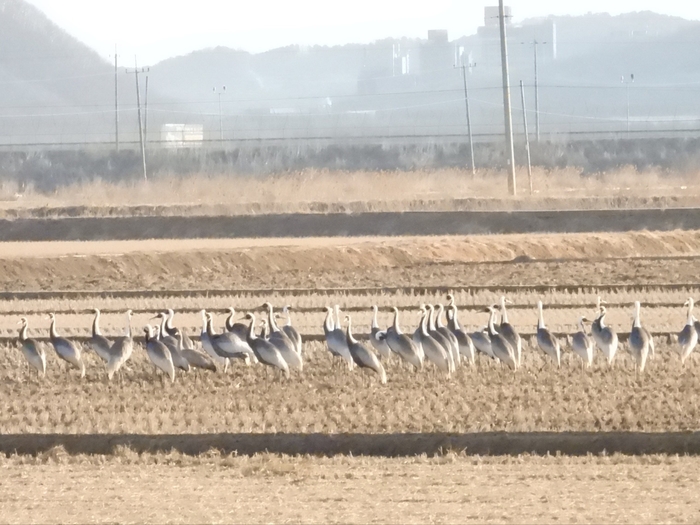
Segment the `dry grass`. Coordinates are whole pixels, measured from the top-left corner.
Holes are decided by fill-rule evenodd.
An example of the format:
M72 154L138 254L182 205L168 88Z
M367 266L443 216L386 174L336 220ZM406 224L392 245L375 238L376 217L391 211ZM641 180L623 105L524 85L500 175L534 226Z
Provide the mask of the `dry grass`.
M0 458L4 481L0 486L0 498L3 502L3 521L7 523L106 523L110 522L173 523L209 522L214 523L540 523L564 522L617 523L694 522L700 510L695 489L699 459L690 457L562 457L472 458L452 454L437 458L378 459L337 457L332 459L262 455L249 458L212 454L191 459L176 453L139 456L127 450L116 456L67 456L60 448L36 458L26 457Z
M466 170L451 169L370 172L366 171L343 172L319 170L307 170L264 177L195 175L184 177L160 177L148 182L107 183L96 181L61 188L51 195L40 194L28 189L19 200L8 199L2 207L7 209L20 207L103 206L146 205L168 206L179 205L216 207L210 211L219 213L296 212L340 210L339 204L356 211L401 211L409 209L434 209L438 210L529 207L562 207L561 203L547 203L547 199L565 199L565 207L622 207L631 198L638 197L643 200L631 205L643 205L649 198L678 197L685 206L700 202L700 182L696 174L669 173L658 171L639 172L630 167L587 176L575 169L545 170L539 167L533 170L533 195L529 196L526 171L519 171L520 198L504 203L507 173L487 170L480 171L474 176ZM603 202L585 203L583 197L604 198ZM485 202L459 202L461 199L481 199ZM14 195L11 188L3 188L2 192ZM495 198L498 202L488 203Z

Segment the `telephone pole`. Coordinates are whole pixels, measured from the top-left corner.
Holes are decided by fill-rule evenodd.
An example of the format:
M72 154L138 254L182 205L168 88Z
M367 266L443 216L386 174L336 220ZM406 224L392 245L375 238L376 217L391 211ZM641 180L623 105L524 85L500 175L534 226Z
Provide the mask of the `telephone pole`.
M224 134L223 131L222 109L221 102L221 98L222 94L226 92L226 86L222 86L221 90L217 90L215 86L212 91L218 95L219 124L220 130L220 141L223 149Z
M476 64L469 62L467 65L462 57L462 62L460 66L454 66L460 68L462 71L464 91L468 135L470 151L470 158L472 175L475 176L475 163L473 141L473 136L472 132L470 111L469 98L467 74L467 68L471 68L476 66Z
M138 68L136 57L135 58L135 66L134 70L126 70L128 74L135 73L136 86L137 108L137 112L140 142L142 157L143 171L144 181L148 181L147 173L146 154L144 136L143 122L141 112L139 81L139 73L147 73L151 68Z
M538 67L538 46L549 43L545 41L539 41L533 38L532 42L522 42L522 44L532 44L534 53L534 81L535 103L535 119L536 137L536 141L540 142L540 122L539 99Z
M114 66L114 75L115 97L115 142L116 152L118 153L120 148L119 143L119 120L118 91L118 61L117 46L115 43Z
M506 34L506 20L504 4L504 0L499 0L499 18L501 49L502 75L504 107L505 135L506 147L506 155L509 171L508 185L510 195L515 196L517 192L516 181L514 151L512 123L511 102L509 82L508 60Z
M147 146L148 134L148 93L149 81L149 77L146 73L145 82L145 86L144 109L144 145Z

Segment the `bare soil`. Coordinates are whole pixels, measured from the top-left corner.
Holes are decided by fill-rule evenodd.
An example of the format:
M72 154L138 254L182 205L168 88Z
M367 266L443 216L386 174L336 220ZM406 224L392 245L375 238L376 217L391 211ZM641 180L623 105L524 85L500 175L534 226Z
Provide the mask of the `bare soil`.
M496 236L347 239L150 241L79 243L0 243L0 287L10 290L92 289L97 290L249 287L254 288L289 287L336 287L351 286L509 284L695 282L698 264L684 259L667 259L671 256L695 257L700 255L700 231L662 233L502 235Z
M250 458L218 455L189 458L176 453L139 456L125 449L118 457L88 456L70 457L59 448L38 457L0 457L2 516L5 523L285 523L661 523L693 523L698 519L700 504L695 491L700 460L693 457L603 457L559 458L553 457L471 458L450 454L446 456L390 459L336 457L331 459L263 455Z

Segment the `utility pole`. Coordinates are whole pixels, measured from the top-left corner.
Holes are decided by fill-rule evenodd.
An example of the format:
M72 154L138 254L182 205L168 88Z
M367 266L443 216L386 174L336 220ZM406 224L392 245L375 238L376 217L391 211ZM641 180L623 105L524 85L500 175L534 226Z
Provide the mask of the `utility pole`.
M219 121L220 133L220 141L223 149L224 134L223 129L222 113L221 98L222 94L226 92L226 86L222 86L222 90L218 90L214 86L213 90L218 96Z
M499 0L499 18L501 49L502 75L503 88L504 110L506 150L506 155L509 171L508 185L510 195L515 196L517 192L516 183L514 151L512 123L511 103L509 82L508 61L506 34L506 20L504 4L504 0Z
M115 43L114 66L114 76L115 98L115 144L116 152L118 153L120 148L119 143L119 117L118 94L118 61L117 46Z
M467 76L467 67L471 69L477 65L474 63L465 64L463 57L461 66L455 66L460 68L462 71L464 91L467 124L470 153L470 157L472 176L475 176L475 163L473 141L473 136L472 132L470 111Z
M133 71L129 70L125 71L129 74L131 73L135 74L137 103L137 113L139 130L139 134L142 157L144 181L148 181L147 173L146 154L144 136L143 122L141 112L139 81L138 77L140 73L147 73L151 68L144 68L138 69L136 58L135 56L135 67Z
M520 88L522 109L525 141L527 160L528 175L529 187L529 192L531 196L533 192L532 177L531 162L530 147L528 129L526 111L525 99L525 95L523 82L521 79L520 84Z
M145 85L144 116L144 147L147 146L148 134L148 93L149 81L149 77L146 73L145 81Z
M629 89L630 83L634 83L634 75L632 72L628 81L623 74L621 77L621 83L625 84L626 90L626 124L627 138L629 138L630 126L630 112Z
M539 99L538 65L538 46L549 43L545 41L539 41L533 38L532 42L520 42L523 44L533 44L534 60L534 80L535 102L535 117L536 137L536 141L540 142L540 122Z

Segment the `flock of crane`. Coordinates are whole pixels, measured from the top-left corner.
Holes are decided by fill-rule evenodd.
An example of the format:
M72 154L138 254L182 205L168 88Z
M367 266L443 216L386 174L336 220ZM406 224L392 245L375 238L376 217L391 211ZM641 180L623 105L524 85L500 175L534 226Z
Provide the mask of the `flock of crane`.
M459 321L458 308L452 295L448 295L449 305L420 305L421 321L411 336L401 331L399 323L399 309L393 306L393 325L382 331L377 322L378 307L374 305L369 346L353 336L351 316L345 316L346 328L342 328L339 306L327 307L323 326L327 347L334 360L351 370L357 367L374 371L383 385L388 380L384 365L394 353L404 362L420 371L429 363L437 370L449 375L463 362L474 364L477 355L481 354L516 371L522 366L522 338L508 320L506 297L501 297L500 304L487 307L489 318L487 327L468 333ZM231 307L222 334L214 331L212 314L202 309L202 328L199 345L173 324L174 311L160 312L153 319L160 319L160 325L144 327L146 354L154 366L174 381L176 370L204 369L213 371L222 366L225 372L232 360L239 360L248 365L263 364L290 378L290 370L303 371L302 337L292 325L288 305L283 308L287 323L280 327L273 306L266 302L263 307L266 311L257 331L255 313L246 313L248 323L234 322L236 311ZM592 366L596 346L602 353L609 366L613 365L619 343L616 331L605 322L606 308L598 297L597 316L590 324L590 336L586 328L587 318L579 317L579 331L571 336L571 349L582 359L582 367ZM126 334L111 341L100 332L100 311L96 309L88 345L105 364L108 380L112 379L130 358L134 348L130 309L126 313ZM640 321L640 304L638 300L634 305L633 324L627 345L639 372L643 372L648 359L654 358L654 339ZM50 313L50 341L58 357L85 376L86 369L79 344L57 334L55 314ZM683 364L698 343L700 324L693 315L694 302L691 297L684 305L687 309L687 323L677 337L677 350ZM40 342L27 336L28 320L22 317L19 337L24 358L43 376L46 372L46 353ZM536 341L541 351L560 367L562 350L561 343L547 328L544 321L543 305L539 300Z

